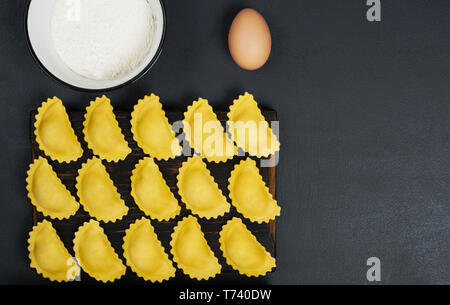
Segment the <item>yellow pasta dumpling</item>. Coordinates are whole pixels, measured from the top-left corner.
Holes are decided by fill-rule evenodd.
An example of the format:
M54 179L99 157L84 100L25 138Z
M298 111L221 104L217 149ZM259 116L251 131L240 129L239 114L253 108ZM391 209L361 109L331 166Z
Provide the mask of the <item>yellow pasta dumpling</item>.
M231 265L236 270L241 274L248 276L261 276L272 270L276 265L276 261L257 240L255 236L246 228L241 219L235 217L226 223L221 230L219 240L220 244L220 248L226 260L227 264Z
M36 121L34 125L35 129L34 131L39 148L50 158L59 162L68 162L77 160L82 156L83 151L73 130L64 106L63 105L61 100L55 97L42 103L41 107L38 108L38 112L36 116Z
M215 218L223 215L230 210L230 205L211 175L205 164L199 156L193 156L183 163L179 171L177 178L177 182L178 190L182 200L191 211L201 217L210 218Z
M28 245L29 257L31 262L30 266L36 269L36 271L44 277L54 281L62 282L63 281L72 281L81 273L77 263L64 246L57 233L50 222L44 220L37 224L29 234Z
M228 124L232 140L241 148L246 152L253 156L261 157L262 156L266 157L280 150L280 144L277 138L273 133L252 95L246 92L244 95L239 96L233 103L228 114Z
M230 192L229 196L231 197L232 203L236 208L239 213L253 221L255 221L259 223L266 222L280 215L280 211L281 209L270 193L261 176L254 160L247 158L236 165L230 176L228 188Z
M100 159L93 157L92 159L88 159L86 163L84 163L78 173L76 186L78 196L83 207L90 215L98 220L106 222L113 222L121 218L128 213L128 208L125 204L113 183Z
M139 147L141 147L145 153L159 160L162 159L166 160L181 155L181 148L170 125L157 95L152 94L139 100L135 106L131 116L131 123L133 136Z
M102 98L96 98L96 100L91 102L89 106L86 109L85 120L83 124L84 127L83 132L88 146L93 152L96 155L103 159L116 162L124 159L131 151L124 137L114 114L112 106L109 99L105 96L100 97Z
M183 272L190 277L198 280L207 279L211 277L214 277L221 272L221 266L218 261L213 252L208 245L200 226L195 217L189 216L179 221L172 234L172 239L170 243L171 247L171 251L174 261Z
M148 219L142 218L129 226L129 229L126 230L123 244L124 254L127 264L137 275L148 281L155 282L161 282L174 276L176 270L158 239L153 227Z
M74 248L75 256L81 267L84 271L97 280L104 282L113 281L123 276L126 272L126 268L119 257L114 250L103 230L100 226L98 221L91 220L82 225L75 234L74 242Z
M206 99L200 98L196 101L194 101L184 114L183 126L186 139L195 152L206 158L210 162L224 162L232 158L236 154L237 150L233 142L229 139L216 115Z
M53 170L46 158L40 157L31 164L27 174L27 186L28 196L37 210L47 216L60 219L67 218L75 214L79 207L79 204L66 188Z
M152 158L146 157L140 161L132 172L131 181L131 194L139 208L149 217L160 220L168 220L179 214L181 208L177 200L166 183L157 165Z

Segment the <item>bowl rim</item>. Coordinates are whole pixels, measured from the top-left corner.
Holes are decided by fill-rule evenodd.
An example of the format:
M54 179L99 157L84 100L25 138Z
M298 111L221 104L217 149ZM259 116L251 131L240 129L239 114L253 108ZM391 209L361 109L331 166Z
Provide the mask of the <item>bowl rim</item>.
M160 3L162 11L162 22L163 22L161 39L159 43L158 48L155 54L149 63L145 66L143 70L139 72L136 76L118 85L110 87L104 88L95 89L87 88L76 86L62 80L51 73L39 59L32 46L28 30L28 18L29 10L32 0L28 0L25 11L24 20L24 27L27 46L35 62L37 62L42 71L49 76L54 80L72 89L84 92L103 92L110 91L118 89L135 82L147 73L157 61L162 51L165 40L167 27L167 22L166 11L162 0L158 0Z

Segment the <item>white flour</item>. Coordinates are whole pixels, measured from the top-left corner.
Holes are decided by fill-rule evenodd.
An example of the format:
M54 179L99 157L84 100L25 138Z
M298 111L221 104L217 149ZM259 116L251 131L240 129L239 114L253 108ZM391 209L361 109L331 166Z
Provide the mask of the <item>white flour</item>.
M149 50L153 33L153 21L151 8L146 0L57 0L54 8L51 27L53 41L56 51L67 66L77 73L87 78L100 80L111 79L128 72L140 63Z

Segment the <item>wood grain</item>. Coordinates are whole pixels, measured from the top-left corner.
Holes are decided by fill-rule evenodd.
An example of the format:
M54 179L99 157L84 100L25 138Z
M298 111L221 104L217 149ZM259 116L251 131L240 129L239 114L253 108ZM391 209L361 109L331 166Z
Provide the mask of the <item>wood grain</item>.
M124 233L131 223L145 215L136 205L130 194L131 189L130 182L131 172L140 159L146 156L133 139L130 124L131 112L115 111L116 116L123 133L132 150L131 154L124 160L117 163L103 161L111 178L129 209L128 214L121 220L114 223L101 223L112 245L124 262L122 244ZM276 221L261 224L253 223L238 213L233 206L225 216L210 220L198 219L209 245L222 265L222 273L238 273L226 264L219 247L219 232L224 224L233 217L240 217L249 229L263 246L276 258ZM170 236L177 222L190 213L182 202L176 188L176 178L180 164L188 158L183 156L166 161L156 161L168 185L182 207L180 215L169 221L162 221L150 220L157 234L170 258L172 257L169 251ZM75 186L77 171L86 160L92 156L92 152L88 149L82 133L84 113L80 112L69 112L69 118L73 128L84 150L84 154L78 161L69 163L58 163L47 158L58 176L69 190L77 199ZM74 234L80 225L89 220L90 216L81 207L73 217L63 220L56 220L45 217L30 204L33 215L33 226L45 218L52 223L69 252L73 255L73 242ZM231 203L228 197L229 192L227 188L229 175L235 164L246 158L245 156L236 156L231 160L225 163L207 163L207 166L223 193ZM260 172L272 195L276 198L276 166L260 168ZM45 155L39 148L34 136L34 126L36 111L31 111L30 116L30 136L32 160ZM167 111L166 114L171 124L183 118L183 111ZM261 110L267 121L277 120L277 113L272 110ZM136 281L136 276L128 267L126 275L119 282L132 282ZM227 118L225 111L215 111L223 125ZM177 270L177 277L185 277L180 270ZM89 276L83 273L82 278L84 282Z

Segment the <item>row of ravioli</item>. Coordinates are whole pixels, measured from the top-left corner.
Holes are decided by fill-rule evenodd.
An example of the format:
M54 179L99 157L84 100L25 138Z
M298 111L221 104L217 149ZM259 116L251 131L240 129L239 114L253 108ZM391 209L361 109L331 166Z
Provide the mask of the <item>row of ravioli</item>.
M122 245L124 257L127 265L140 277L147 281L156 282L161 282L175 276L174 261L181 271L191 278L199 280L212 278L221 272L222 267L208 244L197 220L194 216L187 216L178 222L171 235L170 252L173 256L173 263L169 258L156 233L149 219L144 217L131 224L125 232ZM127 272L122 260L111 245L99 222L91 220L78 228L73 241L74 258L67 250L50 222L44 220L33 227L28 240L29 257L31 262L31 267L44 277L54 281L74 281L81 273L80 267L89 275L99 281L105 282L114 281L122 277ZM225 259L226 263L243 275L250 276L261 276L272 270L276 265L275 260L257 240L255 236L250 232L239 218L232 218L222 228L219 234L220 249Z
M99 221L108 222L114 222L123 218L129 210L100 159L93 157L83 164L79 170L76 179L77 196L83 208L92 217ZM230 210L230 205L217 184L201 157L194 155L181 164L177 177L177 189L182 201L192 213L207 219L221 217ZM269 191L253 159L248 158L235 165L228 180L229 196L233 205L240 214L254 222L262 223L271 220L280 215L280 207ZM130 178L131 188L131 194L138 208L151 218L161 221L170 219L179 215L181 208L177 200L167 184L158 166L152 158L146 157L137 163ZM26 178L28 195L33 205L45 216L61 219L68 218L76 213L80 205L56 174L46 158L40 157L31 164Z
M237 146L253 156L266 157L278 151L280 147L280 143L262 114L253 96L246 92L233 102L228 113L229 123L238 122L243 123L242 130L255 122L255 132L247 132L248 136L240 136L239 128L234 128L231 133L226 132L206 99L200 98L187 108L182 123L186 139L192 149L210 162L223 162L232 158L237 152ZM142 150L153 158L166 160L180 155L182 150L163 109L158 96L152 94L139 100L135 106L131 116L131 129L134 139ZM53 160L60 162L68 162L75 161L82 156L83 150L73 130L63 103L59 98L55 97L42 103L38 110L34 123L36 140L41 150ZM131 151L116 118L110 101L105 95L91 102L86 109L83 125L84 139L94 154L103 160L117 162L124 159ZM200 121L195 120L200 115Z

